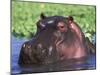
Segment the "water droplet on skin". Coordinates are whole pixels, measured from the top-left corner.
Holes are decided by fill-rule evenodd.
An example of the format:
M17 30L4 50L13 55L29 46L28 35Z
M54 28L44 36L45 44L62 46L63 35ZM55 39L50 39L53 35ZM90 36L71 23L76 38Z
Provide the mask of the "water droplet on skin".
M27 46L25 45L24 43L23 47Z
M51 45L49 48L49 55L51 55L52 49L53 49Z

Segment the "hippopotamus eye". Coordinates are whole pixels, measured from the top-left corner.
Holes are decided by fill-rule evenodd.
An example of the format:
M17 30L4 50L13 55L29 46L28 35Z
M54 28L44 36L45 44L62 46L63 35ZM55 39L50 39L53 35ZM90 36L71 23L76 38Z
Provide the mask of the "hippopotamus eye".
M59 31L64 32L66 32L68 29L65 23L63 22L59 22L57 26Z
M60 28L64 28L64 26L60 26Z
M64 28L65 27L63 22L59 22L57 26L59 27L57 28Z

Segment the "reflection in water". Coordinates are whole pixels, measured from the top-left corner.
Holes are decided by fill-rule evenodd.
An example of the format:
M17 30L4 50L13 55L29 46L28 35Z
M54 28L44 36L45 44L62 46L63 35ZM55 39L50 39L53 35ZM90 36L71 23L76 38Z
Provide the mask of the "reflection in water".
M17 64L20 51L21 45L27 40L23 39L17 39L13 37L12 38L12 56L11 60L12 64L11 63L12 67L11 65L12 74L23 73L35 73L39 72L37 73L42 72L47 72L62 71L67 71L76 70L80 70L95 69L96 67L96 60L95 55L90 55L86 61L85 63L79 64L75 64L75 60L73 64L72 60L70 61L66 61L68 60L64 61L55 63L47 65L35 65L31 66L33 65L30 66L21 68L18 64Z

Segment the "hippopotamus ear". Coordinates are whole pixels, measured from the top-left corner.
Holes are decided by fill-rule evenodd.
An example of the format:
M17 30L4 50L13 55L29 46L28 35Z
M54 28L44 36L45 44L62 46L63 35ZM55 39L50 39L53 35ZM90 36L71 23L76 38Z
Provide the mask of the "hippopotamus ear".
M74 20L72 16L68 16L67 19L69 23L72 23Z
M40 17L41 19L45 19L47 17L43 14L45 13L41 13Z

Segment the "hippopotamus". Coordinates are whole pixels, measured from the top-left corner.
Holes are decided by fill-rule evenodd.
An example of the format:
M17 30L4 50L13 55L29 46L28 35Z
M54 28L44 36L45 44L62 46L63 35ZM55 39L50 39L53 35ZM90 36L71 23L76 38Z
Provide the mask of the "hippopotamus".
M54 63L60 61L73 59L73 60L77 59L76 60L83 58L86 58L88 55L88 47L86 42L85 37L81 29L76 22L75 22L73 17L71 16L64 17L62 16L52 16L48 17L43 14L41 14L40 19L37 23L37 32L34 38L30 40L25 42L22 46L19 57L18 63L20 66L25 65L43 64L47 64Z

